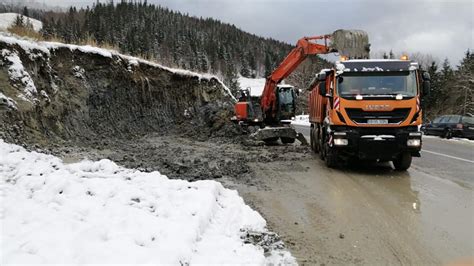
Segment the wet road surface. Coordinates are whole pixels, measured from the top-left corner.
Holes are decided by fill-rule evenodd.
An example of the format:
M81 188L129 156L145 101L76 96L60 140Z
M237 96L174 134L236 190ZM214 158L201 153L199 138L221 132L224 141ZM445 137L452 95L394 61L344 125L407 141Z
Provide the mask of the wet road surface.
M279 233L300 264L307 265L321 264L418 265L440 265L454 262L474 256L474 168L473 157L474 143L442 140L433 137L423 138L424 151L421 158L415 158L411 168L405 172L394 171L390 163L354 166L350 168L328 169L316 154L310 160L281 163L256 163L252 165L260 184L256 186L237 184L237 188L248 204L257 209L266 219L271 229ZM298 130L307 135L303 130L298 126Z

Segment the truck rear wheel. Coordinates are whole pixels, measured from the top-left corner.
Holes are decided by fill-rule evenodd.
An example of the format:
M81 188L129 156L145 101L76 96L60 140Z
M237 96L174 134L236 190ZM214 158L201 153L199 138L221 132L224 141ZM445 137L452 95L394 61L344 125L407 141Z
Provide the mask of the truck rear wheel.
M318 146L318 139L315 137L316 131L314 127L313 126L310 130L310 137L311 149L316 153L320 152L319 151Z
M318 136L317 141L319 142L315 145L318 145L319 155L321 160L324 160L326 155L325 142L324 134L321 131L321 129L318 129L318 133L320 133L316 136Z
M394 166L396 170L400 171L404 171L408 169L411 165L412 160L412 156L410 153L406 152L399 155L398 158L392 161Z

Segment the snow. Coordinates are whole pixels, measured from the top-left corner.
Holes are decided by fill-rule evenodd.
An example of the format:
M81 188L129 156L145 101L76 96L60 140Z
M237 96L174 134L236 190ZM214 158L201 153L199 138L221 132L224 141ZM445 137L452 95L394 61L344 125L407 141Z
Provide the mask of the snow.
M13 23L18 15L20 14L16 13L0 13L0 31L4 31L8 29ZM39 31L43 28L43 23L40 21L35 19L24 16L24 20L26 23L27 18L29 18L29 19L32 24L35 31Z
M157 172L147 173L121 167L109 160L91 161L86 160L71 164L66 164L56 157L35 152L29 152L19 146L6 143L0 139L0 197L1 201L0 224L2 230L0 236L0 261L4 264L174 264L246 264L267 265L271 263L284 265L296 263L287 251L274 251L266 258L262 247L243 243L241 236L248 230L265 232L265 220L256 212L246 205L236 191L225 189L220 183L213 181L190 182L182 180L171 180Z
M241 89L245 89L250 88L251 90L251 96L255 96L258 97L262 95L264 88L266 80L265 78L258 78L252 79L254 78L248 78L240 76L238 79L239 84Z
M438 136L427 135L425 134L424 133L423 138L434 138L438 139L442 141L451 142L461 142L469 144L474 144L474 140L472 140L465 138L454 137L450 139L442 138Z
M18 37L13 37L13 35L7 33L1 32L0 33L0 42L2 42L6 43L10 45L17 45L19 46L28 53L30 53L35 50L39 50L47 55L49 55L49 51L45 46L41 45L41 42L36 42L26 39L21 39Z
M84 53L96 54L104 57L111 58L112 58L113 53L114 54L118 55L118 52L111 50L95 47L88 45L83 46L77 45L60 43L56 42L39 42L38 44L44 47L49 50L49 51L54 50L61 48L66 48L72 51L78 50Z
M363 72L367 72L380 71L384 71L383 69L379 67L369 68L363 67L362 70Z
M8 108L17 110L17 102L12 99L6 96L1 92L0 93L0 105L2 104L7 106Z
M295 125L310 126L309 117L309 115L297 115L292 121L291 123Z
M10 80L20 83L24 87L23 92L27 99L34 99L34 97L37 93L36 87L29 73L25 70L22 62L17 53L11 51L4 48L1 52L3 58L11 64L8 67L8 71Z

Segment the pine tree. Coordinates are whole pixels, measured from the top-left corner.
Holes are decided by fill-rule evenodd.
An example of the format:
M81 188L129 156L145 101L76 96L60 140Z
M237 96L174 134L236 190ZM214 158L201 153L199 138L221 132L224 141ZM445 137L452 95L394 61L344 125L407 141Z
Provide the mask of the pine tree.
M389 55L389 59L395 59L395 56L392 50L390 50Z
M15 21L14 21L12 26L15 27L25 27L25 23L23 15L17 15L15 19Z
M474 115L474 55L468 50L467 50L464 57L461 62L454 74L452 87L457 93L458 98L457 102L459 102L460 106L459 113L461 114L468 115L466 114Z
M442 92L440 86L440 74L439 72L437 62L433 61L427 70L430 75L431 79L431 88L430 95L424 99L425 106L426 108L430 108L436 105L439 101L439 99L442 99Z
M267 76L271 75L272 71L273 71L271 59L270 55L267 53L265 53L265 59L264 63L265 71L265 77L269 77Z
M23 16L28 17L30 16L28 8L25 6L23 9L23 13L22 11Z

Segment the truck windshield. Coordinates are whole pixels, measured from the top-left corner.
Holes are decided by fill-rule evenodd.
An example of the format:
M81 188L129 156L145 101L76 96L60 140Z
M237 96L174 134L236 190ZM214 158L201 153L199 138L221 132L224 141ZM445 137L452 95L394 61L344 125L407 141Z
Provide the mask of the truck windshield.
M415 96L417 92L415 71L400 71L398 72L346 72L338 77L338 94L342 97L346 96L365 95L381 96L390 95L396 95L400 94L407 97L411 97Z

